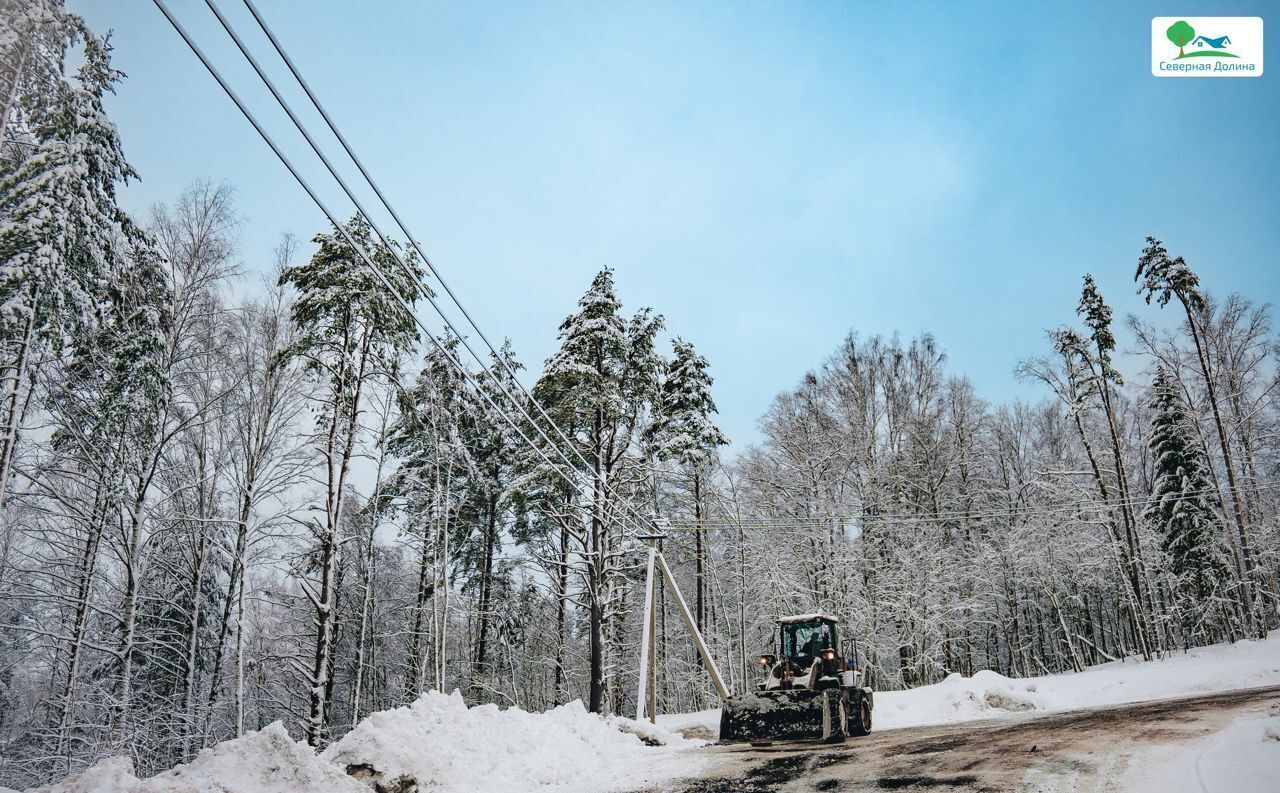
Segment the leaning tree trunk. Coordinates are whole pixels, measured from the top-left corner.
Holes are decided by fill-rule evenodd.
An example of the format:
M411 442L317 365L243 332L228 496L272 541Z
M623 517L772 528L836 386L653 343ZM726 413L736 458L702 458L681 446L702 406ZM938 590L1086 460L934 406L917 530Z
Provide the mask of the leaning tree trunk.
M1184 308L1200 366L1203 375L1223 458L1231 499L1233 516L1238 535L1244 569L1243 585L1247 623L1251 631L1259 638L1265 638L1265 620L1259 621L1256 611L1253 587L1255 574L1251 548L1244 519L1244 512L1238 487L1234 464L1218 400L1214 381L1193 312L1184 295L1176 293Z
M696 601L695 618L695 623L699 631L703 630L706 616L706 587L705 582L706 568L704 531L702 525L701 482L699 472L695 469L692 474L695 527L694 535L695 543L695 597Z
M1114 408L1111 400L1109 384L1105 370L1100 373L1101 381L1100 388L1115 465L1116 481L1127 549L1127 571L1139 611L1138 628L1139 648L1145 659L1150 660L1152 649L1152 617L1150 599L1147 595L1145 567L1137 531L1136 521L1129 493L1127 477Z
M61 697L58 729L59 753L66 757L68 774L71 770L73 757L69 735L71 711L74 705L76 683L79 676L88 624L93 581L95 576L99 549L107 518L103 482L98 483L89 528L80 557L76 583L75 613L73 618L68 661Z
M215 645L207 707L207 717L211 722L213 710L221 693L220 678L225 651L225 645L231 620L231 612L238 599L237 593L241 586L247 554L248 528L253 506L256 481L256 466L249 464L236 525L236 536L228 585L219 623L219 632ZM235 735L241 735L238 727Z
M124 594L120 610L120 637L117 650L119 671L114 708L117 714L117 735L122 740L126 738L131 705L133 664L136 647L136 625L141 582L142 544L142 532L146 518L147 496L160 459L158 447L152 453L138 478L137 488L131 508L128 513L129 526L125 536L126 545L123 550Z

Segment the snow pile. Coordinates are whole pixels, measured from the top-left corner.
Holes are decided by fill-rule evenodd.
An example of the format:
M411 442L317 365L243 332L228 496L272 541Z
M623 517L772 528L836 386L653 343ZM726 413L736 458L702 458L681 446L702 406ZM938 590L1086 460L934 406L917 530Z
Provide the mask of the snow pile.
M641 721L619 716L611 716L608 720L609 724L622 732L635 735L649 746L667 746L683 748L692 748L704 745L716 739L715 735L686 735L679 729L671 729L663 724L654 724L647 721Z
M133 765L131 759L126 757L109 757L77 774L71 776L59 783L33 791L29 793L122 793L136 791L140 783L133 773Z
M649 786L699 771L710 760L684 750L703 745L657 726L618 717L606 720L590 713L577 701L544 713L531 713L515 708L503 710L491 705L468 708L459 693L448 696L431 691L410 706L372 714L351 732L318 756L307 745L293 741L279 721L258 732L205 749L192 761L146 780L138 780L128 757L109 758L64 781L28 793L371 793L371 789L428 793L572 793Z
M292 740L281 722L275 722L264 729L204 750L192 761L147 780L137 789L138 793L278 793L369 793L368 789L348 776L343 770L319 759L308 745Z
M714 741L718 739L721 711L717 708L682 714L662 714L657 717L658 726L670 732L681 735L687 739L697 740Z
M979 671L970 679L954 673L940 683L909 690L875 694L874 723L877 729L955 722L1052 709L1047 699L1039 694L1042 678L1012 679L991 671Z
M1079 672L1012 680L990 671L977 672L971 679L953 674L940 683L904 691L876 693L874 719L877 729L935 724L1014 715L1036 711L1056 711L1112 705L1280 684L1280 631L1273 631L1266 640L1214 645L1195 649L1150 662L1127 660L1098 665Z
M662 738L669 745L652 748L636 735L623 732L588 711L576 701L544 713L530 713L517 708L502 710L492 704L468 708L459 694L445 695L431 691L409 706L372 714L342 739L323 752L322 758L342 768L358 769L383 783L412 780L432 791L519 793L552 789L561 793L648 785L695 772L707 761L680 751L698 745L662 730L649 730L650 739Z
M1275 706L1269 718L1240 718L1225 730L1188 744L1166 747L1147 753L1131 766L1117 789L1140 793L1274 793L1280 784L1280 706Z
M276 722L263 729L203 750L190 762L146 780L135 778L131 759L124 757L108 758L66 780L32 793L230 793L369 793L369 789L351 778L341 769L318 758L307 745L293 741L281 723Z

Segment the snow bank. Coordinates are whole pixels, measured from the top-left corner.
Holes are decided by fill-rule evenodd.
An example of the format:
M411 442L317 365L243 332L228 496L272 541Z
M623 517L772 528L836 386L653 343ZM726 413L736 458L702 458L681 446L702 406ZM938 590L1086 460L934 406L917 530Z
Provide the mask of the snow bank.
M309 746L292 740L280 722L275 722L262 730L203 750L193 761L147 780L137 789L137 793L281 793L368 793L368 789L348 776L345 771L317 757Z
M136 791L140 783L133 773L133 765L131 759L126 757L110 757L56 784L31 791L28 793L122 793Z
M587 710L577 701L543 713L531 713L515 708L503 710L491 705L468 708L459 694L445 695L431 691L409 706L372 714L340 741L325 750L321 758L342 767L366 768L388 783L401 778L416 779L425 790L453 793L521 793L552 790L562 793L645 786L696 772L707 760L681 751L699 745L662 730L646 731L651 740L663 739L667 746L651 747L635 734L624 732Z
M318 758L307 745L293 741L281 723L276 722L263 729L203 750L190 762L146 780L135 778L131 759L124 757L108 758L78 774L52 786L38 789L38 793L320 793L369 793L369 789L352 779L341 769Z
M491 705L468 708L457 691L449 697L432 691L407 707L372 714L350 733L318 756L307 745L293 741L280 723L202 751L193 761L146 780L136 779L129 758L109 758L62 782L28 793L368 793L376 786L388 791L415 790L424 793L580 793L649 786L698 772L710 759L685 751L703 745L654 725L621 718L602 719L575 702L544 713L531 713L515 708L503 710Z
M1266 640L1207 646L1149 662L1130 660L1113 662L1091 667L1082 672L1018 679L1011 679L990 671L982 671L969 678L953 674L941 683L905 691L876 693L874 719L877 728L907 727L1014 715L1034 711L1057 711L1119 704L1280 684L1280 631L1273 631Z
M876 729L956 722L1049 709L1048 700L1038 694L1039 679L1015 680L991 671L979 671L970 679L954 673L940 683L904 691L876 693L873 717Z
M1273 707L1269 718L1248 717L1239 719L1226 729L1191 743L1157 749L1142 756L1132 764L1119 783L1117 789L1139 793L1274 793L1280 785L1280 708Z

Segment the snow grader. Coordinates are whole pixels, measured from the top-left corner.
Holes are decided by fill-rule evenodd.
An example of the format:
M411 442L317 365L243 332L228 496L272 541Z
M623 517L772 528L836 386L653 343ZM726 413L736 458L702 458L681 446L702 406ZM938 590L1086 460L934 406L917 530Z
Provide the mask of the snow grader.
M865 684L865 674L856 668L855 653L839 645L836 618L825 614L804 614L779 619L779 653L760 656L759 661L764 677L754 690L727 698L723 703L719 737L722 742L768 743L777 740L820 739L827 742L841 742L847 735L860 736L870 733L874 691Z

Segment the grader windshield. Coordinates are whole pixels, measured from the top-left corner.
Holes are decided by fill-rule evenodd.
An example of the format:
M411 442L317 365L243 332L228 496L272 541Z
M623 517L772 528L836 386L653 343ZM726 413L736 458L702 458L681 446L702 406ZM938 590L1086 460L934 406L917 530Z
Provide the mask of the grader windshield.
M794 660L803 667L810 666L823 649L836 649L837 641L835 625L827 619L819 617L791 622L785 620L781 626L781 648L783 657Z

